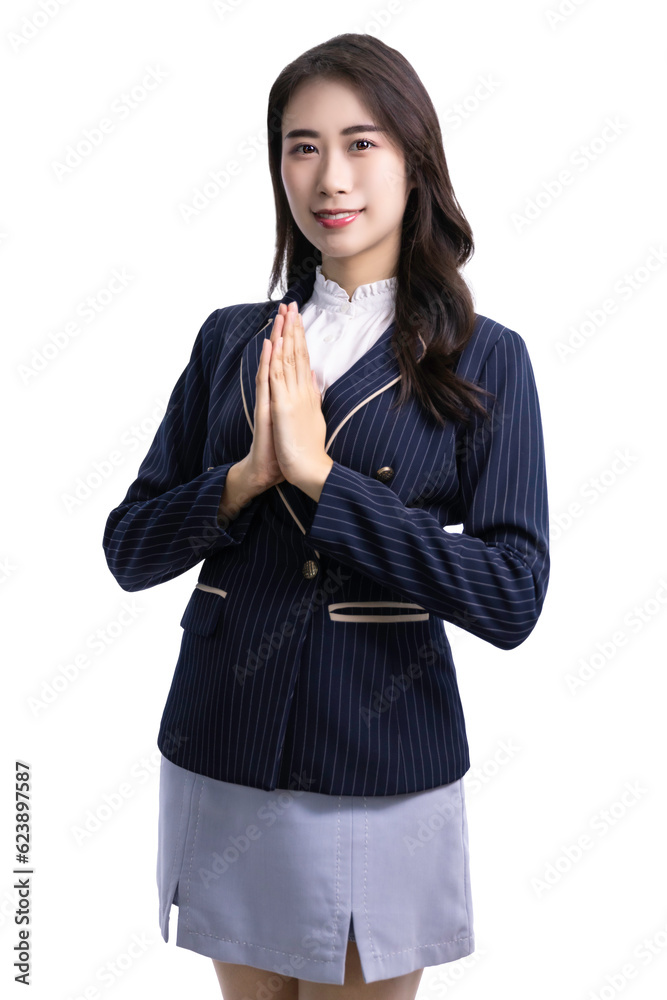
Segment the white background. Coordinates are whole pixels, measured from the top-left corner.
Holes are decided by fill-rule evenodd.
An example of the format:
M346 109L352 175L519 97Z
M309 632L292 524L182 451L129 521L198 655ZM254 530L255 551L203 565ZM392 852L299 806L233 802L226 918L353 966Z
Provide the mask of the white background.
M109 0L38 3L11 1L2 6L2 206L0 210L3 442L1 590L3 653L0 873L0 978L13 986L14 759L28 759L32 773L32 994L36 998L220 996L211 960L175 946L176 908L168 945L160 937L155 879L159 755L155 741L180 642L179 620L200 569L135 595L122 592L105 564L101 540L108 512L120 503L135 476L203 320L218 306L265 300L273 249L274 211L264 136L269 88L286 62L338 32L367 30L404 54L422 79L439 113L454 190L473 229L477 251L466 271L478 311L519 332L527 344L538 384L547 452L552 568L544 612L527 642L507 653L449 624L473 762L466 779L476 951L466 959L425 970L418 996L470 998L653 998L664 995L667 973L664 621L667 581L664 535L664 305L667 238L664 197L664 53L657 6L648 0L564 2L494 2L315 3L244 0L231 4ZM189 223L181 212L214 172L235 158L244 167ZM68 148L109 115L116 127L79 165L57 176ZM165 77L124 120L110 109L152 69ZM132 795L84 838L76 833L124 782ZM33 704L81 653L89 664L37 711ZM104 293L115 269L132 278L108 303ZM76 310L89 295L102 304L91 323ZM138 958L126 961L133 934L148 943ZM53 350L54 338L75 320L79 331ZM100 979L106 963L120 963L122 976ZM100 653L88 644L98 630L108 636ZM132 624L116 627L126 605L135 608ZM565 168L574 180L558 192L554 183ZM574 861L574 845L587 835L589 847ZM122 458L108 475L104 464L115 450ZM532 221L516 223L537 198ZM588 680L571 688L585 661ZM580 345L563 354L577 327Z

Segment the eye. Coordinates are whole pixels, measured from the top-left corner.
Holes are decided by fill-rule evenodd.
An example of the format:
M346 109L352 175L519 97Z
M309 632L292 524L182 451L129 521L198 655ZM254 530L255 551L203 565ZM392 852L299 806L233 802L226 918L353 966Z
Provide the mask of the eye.
M301 148L306 147L311 149L315 149L316 147L309 143L300 143L292 149L292 153L297 153ZM366 139L358 139L353 141L352 146L354 146L360 143L367 143L369 147L373 147L377 145L370 140ZM362 149L360 150L355 150L358 152L364 152L368 150ZM304 153L303 155L308 155Z

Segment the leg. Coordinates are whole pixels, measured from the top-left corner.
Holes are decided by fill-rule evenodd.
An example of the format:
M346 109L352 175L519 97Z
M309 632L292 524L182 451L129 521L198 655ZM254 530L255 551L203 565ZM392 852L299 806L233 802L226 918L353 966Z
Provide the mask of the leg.
M344 985L322 984L298 979L298 1000L415 1000L424 968L399 976L370 983L364 981L360 958L356 943L348 940L346 956Z
M259 996L270 996L272 1000L298 1000L298 987L299 981L295 978L247 965L224 962L212 959L224 1000L254 1000Z

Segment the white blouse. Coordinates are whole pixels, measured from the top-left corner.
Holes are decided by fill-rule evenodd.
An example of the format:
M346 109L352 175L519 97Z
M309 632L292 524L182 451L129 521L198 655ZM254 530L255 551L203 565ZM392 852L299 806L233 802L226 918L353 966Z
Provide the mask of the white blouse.
M397 276L357 286L350 300L345 290L336 281L324 278L321 265L317 265L312 295L300 310L303 321L311 368L315 371L317 382L323 398L327 387L341 376L364 354L371 348L394 319Z

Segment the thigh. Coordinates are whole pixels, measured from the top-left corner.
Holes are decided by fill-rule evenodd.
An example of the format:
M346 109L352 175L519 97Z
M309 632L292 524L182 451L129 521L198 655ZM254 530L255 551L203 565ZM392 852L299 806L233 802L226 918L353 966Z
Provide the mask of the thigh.
M298 1000L298 979L247 965L224 962L212 959L222 993L223 1000L246 1000L250 998L270 996L272 1000Z
M348 941L346 956L344 985L324 984L303 980L298 981L298 1000L415 1000L424 968L400 976L368 983L364 981L360 958L356 942Z

